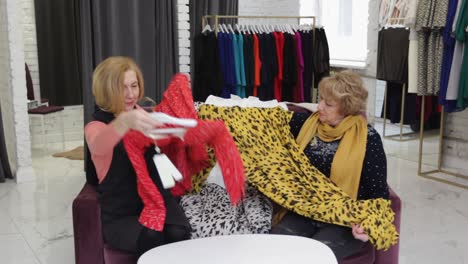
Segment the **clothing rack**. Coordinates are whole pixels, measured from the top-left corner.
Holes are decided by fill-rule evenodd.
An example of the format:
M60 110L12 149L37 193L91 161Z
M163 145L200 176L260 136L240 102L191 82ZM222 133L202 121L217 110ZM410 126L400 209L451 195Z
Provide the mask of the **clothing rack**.
M431 174L438 173L442 173L464 179L468 181L468 176L458 173L451 172L444 168L442 168L442 163L443 141L445 139L449 139L458 141L468 143L468 140L454 137L444 136L444 131L445 123L444 114L445 116L444 105L442 108L440 122L439 138L438 155L437 169L423 172L422 169L422 156L424 136L424 120L425 100L425 96L422 96L421 112L420 129L420 134L419 138L420 142L419 146L418 165L418 175L425 178L437 181L462 188L468 189L468 185L445 179L433 176Z
M416 135L416 132L411 132L403 133L403 125L405 109L405 102L406 98L405 94L406 90L406 85L407 84L403 83L401 99L400 123L399 128L400 126L400 133L398 134L390 135L386 135L387 111L387 98L388 100L387 90L388 88L386 84L385 89L384 107L383 124L383 137L391 140L398 141L407 141L417 139L417 137L403 138L404 134L405 136ZM395 137L399 136L399 138Z
M256 19L297 19L299 24L300 23L300 19L313 19L312 28L315 29L316 17L314 16L245 16L223 15L205 15L203 16L202 17L202 31L208 23L208 19L210 18L214 18L215 22L215 33L218 33L219 27L219 19L233 19L237 18Z
M214 19L214 30L217 35L219 31L219 19L234 19L238 18L253 19L297 19L299 25L301 19L312 19L312 26L313 32L312 36L313 40L313 44L315 43L315 39L316 17L314 16L245 16L223 15L203 15L202 18L202 31L208 23L208 19ZM312 86L310 95L311 95L311 103L317 103L316 99L318 94L317 88L314 88L315 76L312 76Z
M404 119L405 110L406 96L405 97L406 91L406 83L403 83L401 99L400 125L399 123L400 133L398 134L390 135L386 135L387 100L388 98L387 91L388 87L386 83L385 90L384 106L383 127L383 137L392 140L401 142L406 141L417 139L417 137L413 137L403 138L405 136L417 135L417 132L411 132L403 133ZM395 26L405 26L402 22L406 21L404 17L400 18L396 17L390 17L387 24L383 27L385 28L388 26L392 27Z

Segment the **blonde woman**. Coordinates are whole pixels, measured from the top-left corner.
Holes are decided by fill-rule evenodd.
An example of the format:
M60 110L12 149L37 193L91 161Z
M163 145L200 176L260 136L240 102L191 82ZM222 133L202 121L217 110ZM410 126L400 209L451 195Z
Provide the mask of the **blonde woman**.
M368 92L363 86L362 80L359 75L350 71L344 71L323 79L319 85L320 100L317 111L311 115L300 113L295 114L290 122L291 130L301 148L314 166L318 169L334 183L345 191L351 197L356 199L389 198L389 193L387 183L386 157L380 137L376 130L367 124L366 120L362 114L365 109ZM273 229L272 233L304 236L313 238L323 242L329 246L335 254L338 260L357 252L369 239L357 222L351 228L325 223L306 218L289 211Z
M87 174L96 174L99 183L98 188L101 212L103 235L104 242L117 249L135 253L139 255L154 247L172 242L188 239L190 235L190 227L187 219L182 209L169 191L163 188L152 158L155 152L154 146L149 146L145 151L144 156L149 176L156 186L162 198L158 201L165 210L155 212L152 216L162 221L162 228L149 228L140 223L139 218L143 208L143 203L137 190L137 175L126 148L123 142L124 137L131 131L138 131L144 133L163 124L152 119L149 114L137 105L138 100L144 96L144 83L141 71L132 59L125 57L110 57L97 66L93 75L93 92L98 108L93 115L94 120L87 124L85 128L85 137L91 154Z

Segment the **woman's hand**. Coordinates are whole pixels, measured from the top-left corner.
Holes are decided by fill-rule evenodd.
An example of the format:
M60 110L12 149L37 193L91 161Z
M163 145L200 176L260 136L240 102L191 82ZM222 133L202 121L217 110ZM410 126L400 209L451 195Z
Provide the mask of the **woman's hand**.
M352 233L355 239L362 240L360 241L367 242L369 239L369 237L365 232L360 226L359 224L352 224Z
M150 117L148 113L142 109L136 109L124 112L118 115L114 123L117 131L122 135L126 133L130 129L137 130L145 134L149 131L157 127L163 126L163 123L157 121Z

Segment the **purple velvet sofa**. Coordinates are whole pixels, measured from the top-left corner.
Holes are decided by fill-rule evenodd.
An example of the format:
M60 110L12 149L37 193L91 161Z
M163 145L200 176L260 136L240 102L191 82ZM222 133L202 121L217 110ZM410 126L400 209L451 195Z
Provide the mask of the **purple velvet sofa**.
M95 187L89 184L85 184L81 191L73 202L73 222L75 250L75 264L135 264L137 260L136 256L125 252L113 249L103 242L101 230L100 207L97 197L98 197ZM376 251L369 243L362 251L355 255L349 257L340 264L364 264L368 263L381 264L398 264L399 243L386 251ZM401 200L390 188L390 198L392 202L392 208L395 212L395 224L399 232L400 224Z

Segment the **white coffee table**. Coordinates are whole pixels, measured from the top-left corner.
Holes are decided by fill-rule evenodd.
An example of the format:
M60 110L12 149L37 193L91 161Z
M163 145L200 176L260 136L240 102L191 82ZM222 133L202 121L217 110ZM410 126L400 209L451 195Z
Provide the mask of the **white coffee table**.
M280 235L241 235L221 236L189 240L170 244L154 248L143 254L138 260L138 264L157 264L161 263L168 264L217 264L221 263L226 264L275 264L298 263L337 264L337 260L329 247L318 241L304 237Z

